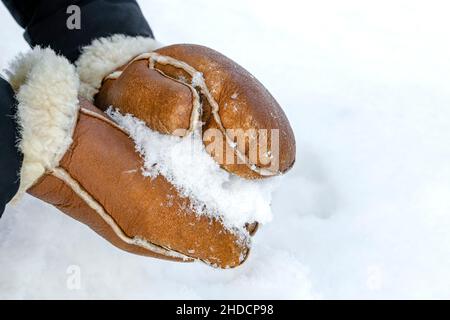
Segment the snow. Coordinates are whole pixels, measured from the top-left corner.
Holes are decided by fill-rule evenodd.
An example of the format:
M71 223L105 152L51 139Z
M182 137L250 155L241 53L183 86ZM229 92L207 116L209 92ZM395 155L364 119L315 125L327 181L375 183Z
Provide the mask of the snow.
M254 238L252 252L244 266L230 270L216 270L201 264L179 264L134 256L115 249L87 228L38 200L28 197L17 207L8 207L0 222L0 298L240 298L450 298L450 92L448 88L450 81L450 23L447 16L449 5L447 1L323 1L237 1L217 2L194 0L188 2L155 0L140 2L156 36L165 43L199 43L220 51L244 66L267 87L283 107L292 123L297 139L298 152L296 166L283 180L273 199L273 221L260 229ZM13 55L26 48L19 29L0 5L0 21L4 31L0 45L0 64L2 69ZM79 270L80 286L69 285Z
M248 235L244 224L257 221L264 224L272 220L271 203L271 194L276 185L277 177L263 180L246 180L231 174L222 169L206 151L201 137L197 132L193 132L185 137L180 137L161 134L148 128L145 123L129 114L121 114L119 110L109 108L106 113L126 131L136 144L136 149L144 159L143 175L153 178L161 174L174 185L181 195L191 199L194 211L200 215L207 215L221 220L226 228L244 238Z
M193 76L192 77L192 81L191 79L192 86L196 87L200 87L204 86L204 81L203 74L200 72L195 72Z

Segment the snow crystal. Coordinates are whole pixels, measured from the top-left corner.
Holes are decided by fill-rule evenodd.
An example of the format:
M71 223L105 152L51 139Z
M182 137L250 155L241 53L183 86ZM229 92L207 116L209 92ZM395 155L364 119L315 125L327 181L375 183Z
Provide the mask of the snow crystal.
M246 180L223 170L206 151L200 135L192 133L185 137L180 137L162 134L148 128L145 123L129 114L124 115L110 107L106 113L127 132L136 144L136 149L142 156L144 160L143 175L151 177L155 177L160 174L173 184L182 195L190 198L194 209L199 214L207 214L221 219L226 227L232 230L243 228L245 224L257 221L264 224L272 219L271 206L271 194L278 178L259 180Z
M203 74L200 72L195 72L192 78L191 82L194 87L202 87L204 85L204 81Z

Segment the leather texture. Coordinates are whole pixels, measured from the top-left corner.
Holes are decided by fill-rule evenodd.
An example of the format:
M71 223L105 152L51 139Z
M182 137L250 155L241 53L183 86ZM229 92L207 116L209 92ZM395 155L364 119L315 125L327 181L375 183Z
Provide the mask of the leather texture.
M279 134L279 168L275 174L284 173L293 166L295 159L295 138L287 117L277 102L262 84L247 71L232 60L217 52L204 46L185 44L162 47L154 52L176 59L189 65L202 74L206 85L219 108L219 115L224 129L268 129L279 129ZM146 122L149 127L162 133L171 134L177 129L188 129L194 104L194 97L192 91L192 76L182 68L168 64L155 62L154 68L149 68L149 60L139 59L119 68L121 75L114 80L106 77L99 92L95 98L95 105L104 110L111 105L126 113L130 113ZM218 160L226 158L222 155L210 153L225 170L248 179L257 179L265 177L239 161L232 163ZM199 92L203 109L202 119L203 123L203 132L211 128L220 128L211 111L211 106L203 94ZM267 159L258 158L254 163L258 168L268 168ZM249 140L239 151L249 157ZM269 136L267 143L271 151L273 142ZM227 145L224 137L223 145ZM258 139L259 132L255 138Z

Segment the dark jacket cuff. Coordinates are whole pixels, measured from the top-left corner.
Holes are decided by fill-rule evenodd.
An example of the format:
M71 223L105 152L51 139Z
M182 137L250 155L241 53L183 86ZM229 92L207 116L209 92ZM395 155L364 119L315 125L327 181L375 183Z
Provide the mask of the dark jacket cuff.
M22 153L18 150L17 143L18 136L19 136L18 127L15 120L16 110L16 103L13 90L7 81L1 78L0 79L0 171L1 175L0 184L0 216L2 215L5 206L14 196L18 190L20 182L19 173L21 168L23 157Z
M89 44L95 39L108 36L115 34L122 34L130 36L141 36L153 38L153 34L136 1L124 0L120 1L105 0L83 1L52 1L41 1L40 5L36 8L33 17L30 22L26 27L25 38L31 46L39 45L43 47L50 47L57 52L65 56L72 62L76 61L80 53L80 49ZM68 19L73 12L67 13L67 8L75 3L80 9L80 29L72 28L72 29L67 26Z

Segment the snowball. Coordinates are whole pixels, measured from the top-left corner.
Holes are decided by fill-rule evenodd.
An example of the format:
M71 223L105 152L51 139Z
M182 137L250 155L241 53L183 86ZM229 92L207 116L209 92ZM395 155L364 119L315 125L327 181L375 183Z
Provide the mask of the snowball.
M161 134L148 128L145 123L129 114L124 115L110 107L106 113L129 134L136 144L136 149L144 159L144 165L142 169L143 176L154 177L162 175L173 184L181 195L191 199L192 208L198 215L208 215L221 220L226 228L235 231L239 228L242 232L245 224L254 222L267 223L272 219L271 206L271 194L278 179L247 180L231 174L222 169L206 151L200 135L193 133L181 138L176 136Z

